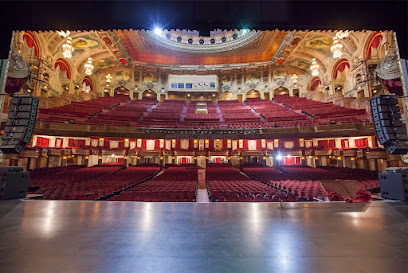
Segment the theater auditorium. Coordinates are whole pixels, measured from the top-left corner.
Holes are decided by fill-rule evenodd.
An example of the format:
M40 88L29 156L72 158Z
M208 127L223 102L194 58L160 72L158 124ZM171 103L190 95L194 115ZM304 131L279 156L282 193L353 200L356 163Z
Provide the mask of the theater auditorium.
M36 109L28 142L20 142L12 154L7 137L3 137L1 166L29 173L27 195L21 199L0 202L0 265L4 272L407 272L407 204L385 199L381 193L379 175L388 169L407 166L406 157L392 152L378 139L369 99L379 95L396 95L402 116L405 120L406 103L402 97L406 93L395 32L386 30L301 30L213 29L207 37L195 30L155 28L149 29L73 30L21 30L13 32L9 59L2 62L3 90L8 95L2 96L2 135L19 135L7 118L16 110L15 98L38 98Z

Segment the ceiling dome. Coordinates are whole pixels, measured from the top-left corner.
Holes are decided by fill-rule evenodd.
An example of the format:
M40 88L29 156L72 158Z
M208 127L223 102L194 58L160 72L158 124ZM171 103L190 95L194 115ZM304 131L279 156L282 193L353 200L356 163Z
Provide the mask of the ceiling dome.
M209 37L199 36L197 31L164 30L145 30L140 33L149 40L159 45L179 52L192 53L215 53L229 51L233 49L237 49L250 43L257 39L264 32L257 30L245 30L216 31L212 31Z

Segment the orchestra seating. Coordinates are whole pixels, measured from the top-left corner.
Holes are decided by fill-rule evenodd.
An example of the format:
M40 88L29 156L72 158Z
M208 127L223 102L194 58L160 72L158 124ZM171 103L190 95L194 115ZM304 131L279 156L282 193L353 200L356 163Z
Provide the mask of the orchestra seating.
M313 119L305 114L300 112L276 103L272 101L269 101L256 98L248 99L244 102L253 108L259 114L266 119L268 127L283 127L312 126L314 123Z
M362 169L343 168L335 167L320 167L320 168L325 170L332 174L337 174L337 179L350 180L358 180L366 190L378 189L380 186L378 178L378 172Z
M88 118L100 112L105 109L108 110L115 106L125 102L129 101L129 96L121 95L117 95L113 97L99 97L88 101L76 102L71 102L70 104L59 107L52 108L46 109L39 109L38 119L42 121L57 122L65 122L72 121L76 123L84 122L88 123L87 118Z
M206 170L206 176L208 188L212 201L223 202L269 202L290 201L298 201L297 198L290 194L288 195L280 190L255 180L249 178L243 174L238 169L234 169L230 164L221 164L208 164Z
M263 182L287 192L292 194L298 198L298 200L301 199L305 200L312 201L316 198L321 197L326 197L327 194L323 186L320 181L312 180L308 180L302 177L299 177L295 175L275 168L267 167L244 167L243 171L253 177Z
M260 116L255 113L250 107L241 103L237 100L228 100L226 101L219 101L218 105L221 111L226 124L230 129L237 129L256 128L260 128L265 127L266 124L264 119Z
M220 118L217 112L217 109L214 103L210 101L201 102L195 102L195 101L188 104L186 109L184 118L180 121L180 125L178 127L184 128L203 129L208 129L215 128L213 129L221 128ZM207 113L197 113L197 107L196 107L198 103L206 103L206 108Z
M158 167L130 167L126 169L119 165L101 165L89 168L83 168L75 170L71 167L67 168L72 170L52 174L45 176L38 176L30 177L30 187L35 187L39 188L34 193L43 193L43 199L54 200L94 200L131 186L151 176L161 169Z
M152 179L139 184L131 188L121 192L119 196L116 196L108 200L119 201L135 201L158 202L196 202L196 196L198 173L196 167L170 167L162 174L160 174Z
M273 100L278 103L280 103L296 110L300 110L314 118L318 124L330 124L331 122L342 123L369 122L370 120L369 116L364 109L355 109L347 108L335 105L331 102L323 102L311 100L305 98L295 97L291 97L287 95L276 95Z
M95 124L114 125L120 125L124 123L127 125L137 122L142 115L151 107L157 104L157 100L149 98L144 98L141 100L133 100L125 104L122 104L116 107L109 111L104 111L91 119L90 122Z
M157 104L151 109L149 113L141 118L137 125L138 127L159 128L173 128L177 127L181 114L185 105L185 101L179 100L166 100Z

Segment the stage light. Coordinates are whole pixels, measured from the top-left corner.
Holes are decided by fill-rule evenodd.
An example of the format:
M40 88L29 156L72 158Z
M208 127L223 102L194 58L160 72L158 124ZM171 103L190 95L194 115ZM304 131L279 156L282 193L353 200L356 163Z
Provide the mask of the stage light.
M154 33L157 35L161 35L162 33L162 29L158 27L155 27L154 29Z
M278 154L276 158L278 161L279 159L279 161L283 159L283 156L279 154Z
M245 28L243 29L242 30L242 35L246 35L249 31L249 29Z

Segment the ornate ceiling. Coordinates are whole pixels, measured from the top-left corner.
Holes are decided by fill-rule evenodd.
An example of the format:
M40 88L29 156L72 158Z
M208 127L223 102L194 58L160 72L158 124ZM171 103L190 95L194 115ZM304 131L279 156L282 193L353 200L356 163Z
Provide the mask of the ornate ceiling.
M184 37L178 42L170 40L165 34L158 35L150 31L132 30L115 30L114 32L118 37L121 44L134 61L171 65L209 65L232 64L269 61L273 57L283 40L287 32L279 31L252 31L242 37L232 38L226 38L225 42L210 44L211 37L206 40L202 38L203 44L200 43L201 38L197 37L188 38ZM191 39L192 44L180 42L181 41Z

